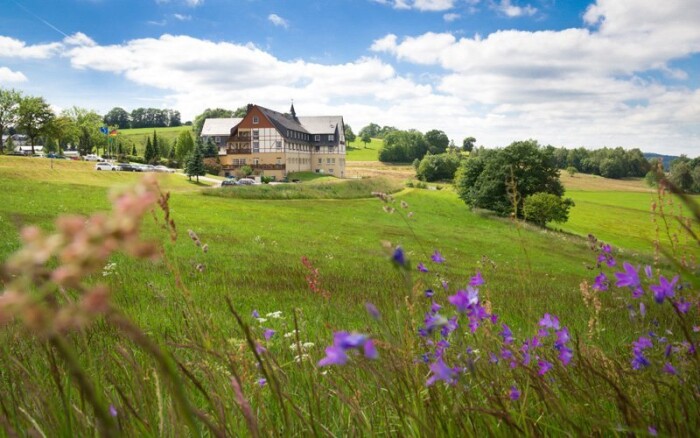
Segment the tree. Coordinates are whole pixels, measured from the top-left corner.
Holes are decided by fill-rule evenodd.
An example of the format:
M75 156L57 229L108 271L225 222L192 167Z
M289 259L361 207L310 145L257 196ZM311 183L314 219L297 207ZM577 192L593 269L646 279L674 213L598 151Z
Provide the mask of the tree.
M538 225L543 227L549 222L565 223L568 219L569 209L576 204L569 198L563 199L559 196L548 193L536 193L525 198L523 210L525 219Z
M428 145L428 149L432 155L441 154L446 151L449 144L449 139L446 134L442 131L433 129L425 133L424 138Z
M78 150L81 155L91 154L95 148L98 154L101 146L105 150L107 143L107 138L100 130L103 125L103 117L98 114L95 111L75 106L61 112L61 117L66 117L72 121L74 128L69 136L69 141L78 143Z
M247 114L248 109L247 104L236 109L233 113L232 117L241 118L245 117Z
M683 160L682 157L671 162L671 167L669 179L675 186L684 191L691 191L693 184L693 179L692 170L687 159Z
M205 111L196 117L193 123L193 129L197 137L200 137L204 122L208 118L227 118L234 117L234 114L242 108L237 109L236 112L220 108L207 108Z
M390 133L385 137L383 146L379 153L379 160L383 162L399 162L410 163L416 158L421 159L428 151L428 145L422 133L411 129L410 131L395 131Z
M191 133L188 131L182 131L177 138L177 142L175 148L175 158L180 164L184 163L185 159L192 153L195 147L193 139Z
M21 100L21 93L13 89L7 90L0 87L0 153L3 153L4 148L2 136L6 129L12 127L17 123L18 117L19 104Z
M253 174L253 170L251 166L247 165L245 165L240 168L240 172L246 177L247 177Z
M523 217L523 201L528 196L540 192L553 194L560 197L564 194L564 189L559 179L559 171L555 166L551 153L540 148L535 140L515 142L503 149L479 152L478 156L471 156L462 163L456 179L456 189L461 199L471 208L482 208L492 210L501 215L516 213L518 217Z
M366 148L368 143L372 142L371 141L371 137L369 133L367 132L365 132L361 134L361 140L364 144L365 145L364 147Z
M190 180L192 176L196 176L197 183L199 180L199 176L204 176L206 173L203 154L201 146L198 145L194 150L187 160L185 168L185 172Z
M35 151L34 148L35 141L40 135L44 134L50 123L55 116L48 103L41 97L33 97L29 96L20 99L18 107L18 113L17 128L29 137L33 155Z
M350 125L345 125L344 130L345 139L347 144L349 144L355 141L356 137Z
M359 135L364 138L364 134L368 134L370 138L374 137L378 137L378 136L380 132L381 128L378 124L372 123L370 123L370 124L364 127L360 130Z
M137 156L138 154L137 150L135 145L132 145L131 155L133 156Z
M417 177L424 181L452 180L460 164L460 155L447 153L435 155L430 154L430 152L424 156L417 169Z
M470 136L463 139L462 147L463 151L471 153L475 145L476 140L474 137Z
M570 166L566 168L566 170L570 177L574 177L575 175L578 171L575 167L571 166Z
M203 151L205 157L217 157L218 155L218 147L214 142L212 138L208 138L208 139Z
M149 137L148 135L147 140L145 147L144 155L144 159L146 163L151 163L153 160L155 156L154 150L150 135Z
M168 126L173 127L177 127L182 125L180 112L176 110L168 110Z
M111 126L115 126L120 129L125 129L130 127L130 118L128 112L122 108L118 107L113 107L104 117L104 123Z

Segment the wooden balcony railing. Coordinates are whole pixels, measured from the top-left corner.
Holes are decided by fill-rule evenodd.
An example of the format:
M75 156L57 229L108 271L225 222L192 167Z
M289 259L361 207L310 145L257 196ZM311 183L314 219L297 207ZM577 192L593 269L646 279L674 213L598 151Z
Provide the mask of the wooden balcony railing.
M222 170L226 171L230 171L239 169L244 166L248 166L255 170L280 170L284 171L286 168L286 164L256 164L258 165L252 164L236 164L232 165L223 165Z
M241 154L251 154L252 150L249 148L227 148L226 153L230 155Z

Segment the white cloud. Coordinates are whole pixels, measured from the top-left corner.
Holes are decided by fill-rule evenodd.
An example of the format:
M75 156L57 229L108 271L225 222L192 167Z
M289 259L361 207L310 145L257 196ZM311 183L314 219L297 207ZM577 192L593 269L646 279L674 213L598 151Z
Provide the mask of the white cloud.
M70 36L64 38L63 41L66 45L79 46L92 46L96 45L95 41L83 33L82 32L78 32Z
M492 7L499 12L511 18L523 16L532 16L537 12L537 8L533 7L528 4L522 7L518 6L512 4L511 0L501 0L498 2L493 4Z
M15 83L26 82L28 79L23 73L18 71L16 72L6 67L0 67L0 83Z
M180 21L189 21L192 19L191 15L185 15L177 13L175 13L174 15L173 13L173 17Z
M448 13L443 15L443 19L447 22L452 22L457 20L462 17L460 16L462 15L455 13Z
M204 0L185 0L185 2L188 6L192 7L196 7L202 5L204 2Z
M373 0L377 3L388 5L396 9L415 9L421 11L445 11L454 8L456 0Z
M32 45L28 45L24 42L13 38L0 35L0 58L4 57L9 58L32 59L46 59L51 57L59 52L62 46L60 43L52 43Z
M283 18L276 14L273 13L268 16L268 21L270 21L273 25L287 29L289 26L289 22Z

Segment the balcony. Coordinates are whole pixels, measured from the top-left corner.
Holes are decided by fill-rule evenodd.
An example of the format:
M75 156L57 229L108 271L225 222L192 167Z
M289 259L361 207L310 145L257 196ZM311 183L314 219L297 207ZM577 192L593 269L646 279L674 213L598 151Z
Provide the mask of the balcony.
M249 148L227 148L226 153L226 154L230 155L243 154L251 154L252 152L253 151Z
M250 142L251 140L251 136L247 135L236 135L232 137L229 137L228 142Z
M279 170L283 171L287 168L285 164L256 164L258 165L252 164L235 164L231 165L223 165L221 170L228 171L232 171L237 170L244 166L250 166L254 171L259 170Z

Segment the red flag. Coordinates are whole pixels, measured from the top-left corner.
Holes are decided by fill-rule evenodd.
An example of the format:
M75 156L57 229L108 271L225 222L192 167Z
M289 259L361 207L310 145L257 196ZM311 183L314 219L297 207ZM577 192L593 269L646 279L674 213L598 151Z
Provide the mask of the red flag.
M117 129L112 129L114 130L110 131L109 136L117 136L118 134L118 133Z

